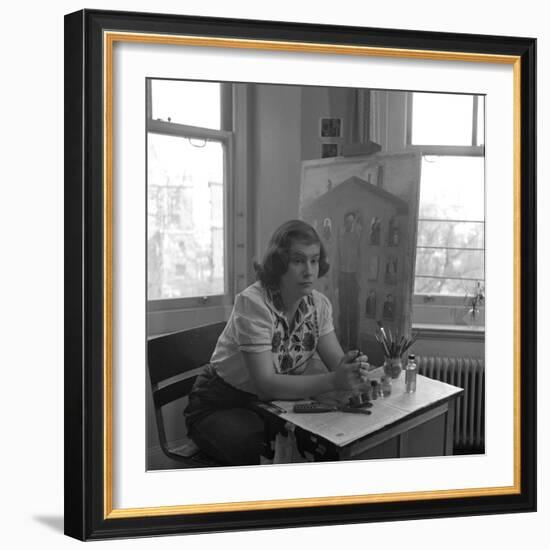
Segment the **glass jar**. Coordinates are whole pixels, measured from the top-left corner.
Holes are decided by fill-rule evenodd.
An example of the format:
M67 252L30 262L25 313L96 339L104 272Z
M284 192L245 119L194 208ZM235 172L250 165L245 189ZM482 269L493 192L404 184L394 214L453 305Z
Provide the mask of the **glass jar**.
M384 373L394 379L396 379L399 377L403 367L401 357L385 357L384 366L383 364L384 369Z
M383 397L388 397L391 395L392 387L392 380L390 376L388 375L383 375L380 382L381 389L381 393Z

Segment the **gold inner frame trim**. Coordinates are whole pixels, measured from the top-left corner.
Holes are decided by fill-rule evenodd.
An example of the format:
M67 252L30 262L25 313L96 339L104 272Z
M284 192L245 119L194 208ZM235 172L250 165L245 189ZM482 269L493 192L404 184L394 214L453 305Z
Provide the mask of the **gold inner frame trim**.
M399 501L430 500L449 498L480 496L495 496L512 494L509 487L491 487L483 490L483 494L473 494L471 489L464 489L418 492L398 493L311 498L302 498L274 500L203 504L179 506L168 506L145 508L119 509L113 510L106 518L110 519L143 516L153 517L157 516L199 513L207 513L252 510L263 510L287 508L300 508L312 506L347 505L371 503L382 503Z
M342 505L507 495L520 494L521 464L520 383L521 375L520 352L521 335L520 331L521 311L520 273L521 261L521 118L521 83L520 60L519 56L373 47L258 40L105 31L103 36L104 108L104 274L104 454L104 519L112 519L163 516L189 514ZM513 65L514 123L514 320L514 402L513 406L514 482L512 486L474 488L379 494L250 501L119 509L113 509L113 442L112 425L113 399L112 376L113 372L112 351L113 235L112 231L113 201L113 152L112 148L113 122L113 47L116 42L193 46L344 55L505 64Z
M379 57L399 57L403 58L452 61L462 61L482 63L489 63L510 64L517 60L517 56L498 54L488 54L407 49L329 44L265 40L235 39L186 35L170 35L123 32L107 32L105 34L105 45L111 50L113 42L125 42L155 44L242 49L258 49L266 51L279 51L344 55L372 56Z

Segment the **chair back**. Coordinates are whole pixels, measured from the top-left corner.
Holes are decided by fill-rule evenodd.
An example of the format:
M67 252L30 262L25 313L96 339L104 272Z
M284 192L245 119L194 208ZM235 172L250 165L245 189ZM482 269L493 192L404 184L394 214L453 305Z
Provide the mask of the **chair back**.
M219 337L225 327L225 322L203 326L162 336L148 340L148 368L151 384L160 444L165 454L173 458L178 458L169 448L167 440L162 412L162 407L189 394L199 372L190 373L209 363ZM191 376L183 376L188 372Z

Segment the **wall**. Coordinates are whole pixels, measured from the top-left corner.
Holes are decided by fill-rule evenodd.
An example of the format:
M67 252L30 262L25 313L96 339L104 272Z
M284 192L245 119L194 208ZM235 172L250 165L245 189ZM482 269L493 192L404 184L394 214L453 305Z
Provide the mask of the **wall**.
M381 97L379 113L385 123L381 125L381 130L384 148L390 152L397 152L406 147L406 123L408 114L407 111L407 93L403 92L388 92L380 91L376 93Z
M339 145L339 151L343 144L357 141L356 102L356 91L344 88L334 88L306 86L302 88L301 115L301 126L302 160L308 160L321 158L321 143L335 143ZM342 135L338 138L320 138L320 118L342 118L343 122Z
M254 88L252 118L252 140L253 144L252 163L252 179L254 191L255 233L255 257L261 256L273 231L283 222L298 217L298 207L300 176L301 148L301 87L283 86L267 86L259 85Z

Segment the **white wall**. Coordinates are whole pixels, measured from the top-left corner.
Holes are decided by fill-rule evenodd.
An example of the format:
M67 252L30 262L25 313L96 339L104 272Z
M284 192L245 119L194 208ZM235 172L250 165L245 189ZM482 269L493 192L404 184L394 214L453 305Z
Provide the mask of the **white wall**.
M254 87L252 117L253 133L252 137L253 147L251 156L253 165L252 178L255 224L255 248L257 256L262 254L273 231L286 220L298 217L301 150L301 88L292 86L267 86L259 85Z
M0 276L2 293L2 352L0 360L5 374L0 406L2 415L1 498L2 540L5 548L78 549L82 545L61 535L62 517L63 419L62 390L63 369L62 310L63 261L62 254L62 152L63 80L62 51L63 14L83 7L166 12L245 18L295 20L317 23L420 29L438 31L539 36L539 201L545 212L550 206L550 193L547 154L550 145L547 106L549 87L550 30L542 1L526 0L521 3L464 1L452 5L428 0L361 3L350 0L310 4L287 0L272 3L245 1L205 0L201 3L135 0L88 1L62 0L55 4L30 1L5 5L2 40L2 174L3 206L0 220L2 240L2 267ZM298 544L333 550L351 545L389 548L461 550L465 547L510 549L543 546L548 534L550 488L547 475L540 478L540 513L286 530L160 538L100 543L111 548L185 548L269 549L294 548ZM549 462L548 436L549 402L539 398L539 465ZM541 358L543 338L550 328L543 313L550 308L548 291L541 285L539 295ZM540 238L540 282L548 272L548 249ZM540 369L539 397L549 384L546 369ZM548 216L540 216L539 227L550 238ZM21 383L25 389L24 401L12 383Z

